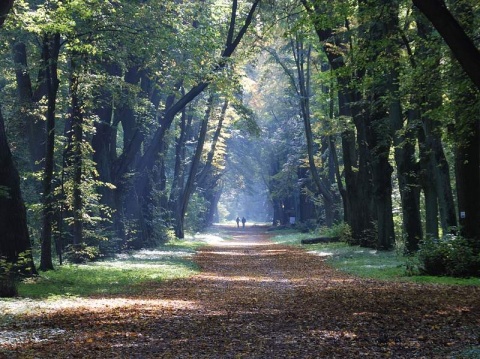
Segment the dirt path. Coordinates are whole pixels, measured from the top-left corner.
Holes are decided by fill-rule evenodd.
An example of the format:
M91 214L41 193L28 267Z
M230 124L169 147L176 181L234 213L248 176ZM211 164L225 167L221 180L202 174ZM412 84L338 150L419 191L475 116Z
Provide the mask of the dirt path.
M202 270L200 274L188 279L149 286L142 297L100 300L98 305L44 314L29 320L26 325L48 331L47 339L1 347L5 357L14 358L315 358L449 358L451 353L480 344L480 289L469 287L422 286L411 284L396 284L357 279L332 270L320 257L308 254L301 250L272 244L263 230L252 228L245 231L232 229L233 240L204 248L194 257Z

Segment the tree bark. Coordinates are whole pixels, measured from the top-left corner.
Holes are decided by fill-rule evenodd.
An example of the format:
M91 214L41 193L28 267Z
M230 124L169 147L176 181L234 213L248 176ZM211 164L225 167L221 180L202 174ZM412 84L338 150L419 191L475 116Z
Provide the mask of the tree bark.
M81 185L82 187L82 175L83 155L82 151L83 135L83 118L78 91L79 82L77 73L78 69L75 59L71 59L70 89L71 105L72 141L72 151L71 151L73 171L73 201L72 205L73 213L73 226L72 230L73 236L73 245L78 245L83 243L83 203Z
M189 135L193 118L192 114L187 116L186 109L183 109L179 124L179 134L176 139L175 152L175 158L174 173L169 200L169 209L173 214L175 211L175 205L185 184L185 159L186 155L185 142Z
M391 60L390 70L387 77L388 81L387 88L389 95L389 113L390 123L394 147L394 151L397 170L398 184L401 198L402 220L402 230L405 243L405 251L408 253L413 253L418 250L420 241L423 237L422 223L420 209L420 189L418 185L418 167L415 158L415 127L409 122L405 122L400 99L400 83L398 70L400 67L399 59L400 55L396 45L390 43L385 49ZM386 23L388 33L393 34L399 34L398 15L398 8L394 5L390 6L391 11Z
M57 70L57 63L60 47L60 36L57 34L45 34L43 41L42 57L43 61L42 65L45 66L47 86L47 101L46 130L47 136L45 154L45 164L43 182L43 204L42 221L43 223L41 237L41 258L40 269L44 271L53 269L52 256L52 227L54 215L53 176L54 163L55 129L56 97L59 84Z
M366 71L370 72L370 76L373 80L369 86L367 100L369 104L365 123L366 127L367 140L370 156L370 164L372 169L373 189L373 198L375 204L378 236L377 247L383 250L388 250L392 248L395 242L395 237L392 206L392 177L393 170L389 160L389 156L392 140L388 112L388 105L383 98L388 92L391 79L388 75L389 69L381 66L377 68L369 65L376 64L384 50L382 42L388 41L394 27L393 22L398 11L396 2L392 0L383 0L382 5L386 11L382 12L381 16L373 18L371 16L375 11L372 3L361 0L359 8L362 36L360 45L369 50L366 56Z
M455 165L460 231L461 236L476 241L477 249L480 242L480 126L480 116L478 112L478 106L480 102L480 87L477 82L475 87L462 84L462 76L456 70L452 68L452 77L455 81L452 87L453 92L451 96L455 107ZM452 5L456 15L463 20L462 25L466 32L474 35L478 29L471 14L476 10L468 3L459 1ZM476 69L471 69L476 72L477 78L480 78L480 55L476 61ZM459 38L458 42L463 43L464 40ZM476 55L480 54L477 49Z
M214 102L214 95L211 94L207 102L207 108L204 117L202 121L199 135L195 152L192 161L188 177L183 191L178 200L175 216L175 233L178 238L183 239L184 237L184 220L188 205L191 195L195 189L195 180L200 163L200 161L206 137L208 127L208 123Z
M325 181L320 175L317 167L315 163L314 153L316 152L311 124L310 103L311 92L310 85L310 73L311 47L305 50L303 41L297 36L296 40L291 39L291 47L295 61L297 74L296 79L284 63L281 64L285 70L290 79L299 99L300 113L304 124L307 149L307 153L309 168L318 193L322 196L325 214L325 223L327 227L332 227L334 220L334 197L329 187L328 181Z
M15 263L19 260L20 254L25 254L26 263L20 269L23 274L28 275L37 274L36 270L31 252L31 245L27 226L26 209L21 195L20 182L20 177L16 167L13 161L12 155L9 147L5 130L4 120L0 107L0 234L0 257L4 257L9 261ZM8 0L0 3L0 28L3 24L6 16L13 5L14 0Z
M462 142L457 144L455 156L456 158L456 176L459 216L460 232L463 237L480 241L480 152L480 119L472 121L470 128L471 131L467 138L464 138Z
M414 127L409 122L404 129L401 106L397 98L391 105L390 113L395 149L395 157L397 168L397 172L403 218L402 227L405 240L405 246L407 253L412 253L418 250L420 240L423 238L423 234L420 210L420 189L418 185L418 167L415 161L414 132Z
M17 86L17 92L19 100L20 110L20 115L24 120L26 127L25 137L29 147L30 163L30 170L34 171L38 171L42 168L40 162L44 159L45 149L43 142L45 138L45 126L40 116L35 115L35 111L38 106L38 102L44 94L45 86L40 85L38 90L34 95L30 75L28 70L26 46L21 42L16 42L13 46L13 59L15 66L15 70ZM44 71L40 71L39 77L39 81L42 81L44 77Z
M212 144L206 159L205 164L200 173L198 174L197 179L198 187L206 188L207 186L205 180L211 172L213 165L213 161L215 153L217 148L217 144L220 138L221 132L223 127L223 123L225 119L226 113L229 103L226 98L222 107L215 132L212 139Z
M436 233L435 238L438 238L438 225L431 222L438 216L428 212L436 208L440 215L440 221L443 234L450 233L457 225L455 206L451 184L449 165L444 152L441 136L441 122L437 119L432 118L428 113L442 107L442 92L436 89L426 89L431 83L440 83L442 79L438 68L442 58L440 49L441 41L436 38L433 27L424 16L416 13L417 32L419 37L431 46L424 46L420 41L420 46L416 49L415 56L422 65L422 73L417 81L418 85L426 87L420 97L415 94L413 98L420 111L422 125L420 137L420 150L424 153L421 157L424 171L428 177L424 182L426 201L427 226L433 233L427 232L431 234ZM433 199L426 197L436 194L436 205ZM413 67L418 68L417 62L413 62ZM433 182L435 189L430 188Z
M0 3L0 27L2 27L6 17L10 11L13 6L14 2L14 0L5 0Z
M352 118L356 131L348 129L341 133L346 192L347 214L346 219L352 230L352 236L358 244L365 246L374 246L376 242L372 241L376 231L374 224L376 217L374 211L373 198L372 175L369 165L365 123L365 112L363 108L363 96L350 85L351 76L359 82L364 74L361 70L348 76L338 71L337 80L339 85L338 98L340 119ZM348 52L346 44L349 39L340 33L333 33L332 29L323 27L316 19L328 10L315 2L312 8L307 1L302 0L304 6L312 17L317 35L322 44L330 65L333 71L340 70L345 67L344 53Z
M19 174L16 168L8 144L4 124L4 120L0 108L0 234L0 257L5 257L7 261L15 263L18 261L21 254L26 254L27 264L21 268L22 273L29 275L36 274L36 271L31 252L31 245L27 226L26 209L21 195Z

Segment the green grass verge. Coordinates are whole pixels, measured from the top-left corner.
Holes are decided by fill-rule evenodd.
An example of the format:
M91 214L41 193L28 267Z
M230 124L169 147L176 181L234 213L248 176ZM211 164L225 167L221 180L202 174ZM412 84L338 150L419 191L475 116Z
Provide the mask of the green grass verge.
M116 256L115 259L95 262L82 265L65 264L57 267L54 271L41 272L39 277L20 283L18 288L20 297L38 299L72 296L85 297L96 295L133 294L141 292L143 284L155 281L162 281L187 277L195 274L198 270L192 261L187 258L194 253L194 249L206 244L201 242L187 241L175 241L163 247L153 250L142 250Z
M415 264L412 259L406 258L397 251L378 251L357 246L350 246L343 242L335 243L304 245L300 244L301 239L316 237L319 235L317 234L287 233L275 236L272 240L277 243L296 246L300 246L307 251L311 251L318 255L324 256L329 264L338 269L356 276L382 280L409 281L419 283L431 283L451 285L480 285L480 278L463 278L411 275L408 273L408 269L412 268Z

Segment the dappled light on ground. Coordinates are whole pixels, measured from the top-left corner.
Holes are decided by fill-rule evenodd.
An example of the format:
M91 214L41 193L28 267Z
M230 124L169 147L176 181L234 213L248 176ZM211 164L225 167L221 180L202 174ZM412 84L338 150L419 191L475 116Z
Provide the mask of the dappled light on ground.
M6 302L2 302L1 315L13 315L34 316L39 313L46 314L50 314L62 311L85 309L92 311L105 311L133 307L140 308L143 310L148 310L154 308L177 309L197 308L198 306L193 301L184 301L177 299L173 300L163 299L146 299L132 298L111 297L107 298L56 298L49 300L14 300Z
M31 301L23 311L10 309L11 322L0 325L0 333L12 337L14 332L20 339L0 342L0 357L17 358L224 358L386 358L445 358L464 349L478 345L480 318L480 290L476 287L454 287L385 282L356 278L330 268L322 257L306 253L301 249L271 244L264 229L249 229L247 234L234 228L226 229L231 239L204 247L193 257L202 272L190 278L145 284L141 291L131 296L92 298L68 298L51 304Z
M189 257L195 252L183 251L147 250L141 250L133 253L129 253L117 254L116 258L123 261L131 259L137 260L152 261L167 258Z

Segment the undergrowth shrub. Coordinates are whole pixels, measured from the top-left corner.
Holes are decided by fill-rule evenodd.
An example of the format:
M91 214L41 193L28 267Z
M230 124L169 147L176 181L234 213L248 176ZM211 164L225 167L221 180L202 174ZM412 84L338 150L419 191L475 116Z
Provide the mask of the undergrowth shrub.
M343 222L335 224L332 227L328 228L323 228L321 233L325 236L332 238L336 238L338 237L341 242L344 242L348 244L353 244L354 241L352 236L352 232L351 227L346 223Z
M19 254L14 262L8 260L4 257L0 257L0 297L14 297L18 295L18 284L21 279L27 275L30 275L35 272L35 268L30 267L34 264L31 260L31 252L30 250L19 253Z
M100 256L100 252L98 246L90 246L84 243L75 245L72 244L68 245L65 250L64 256L67 261L71 263L78 264L83 264L98 259Z
M302 233L307 233L312 231L316 229L317 228L317 224L316 220L312 219L311 219L304 221L295 223L295 228Z
M371 228L366 229L362 232L361 237L357 242L360 246L370 248L377 248L378 242L378 222L373 220Z
M0 258L0 297L15 297L18 293L17 286L17 282L15 279L13 264L9 262L4 258Z
M478 247L473 241L460 237L452 235L448 235L440 239L428 239L421 242L418 254L420 272L424 274L433 275L445 275L457 277L480 276L480 256Z

